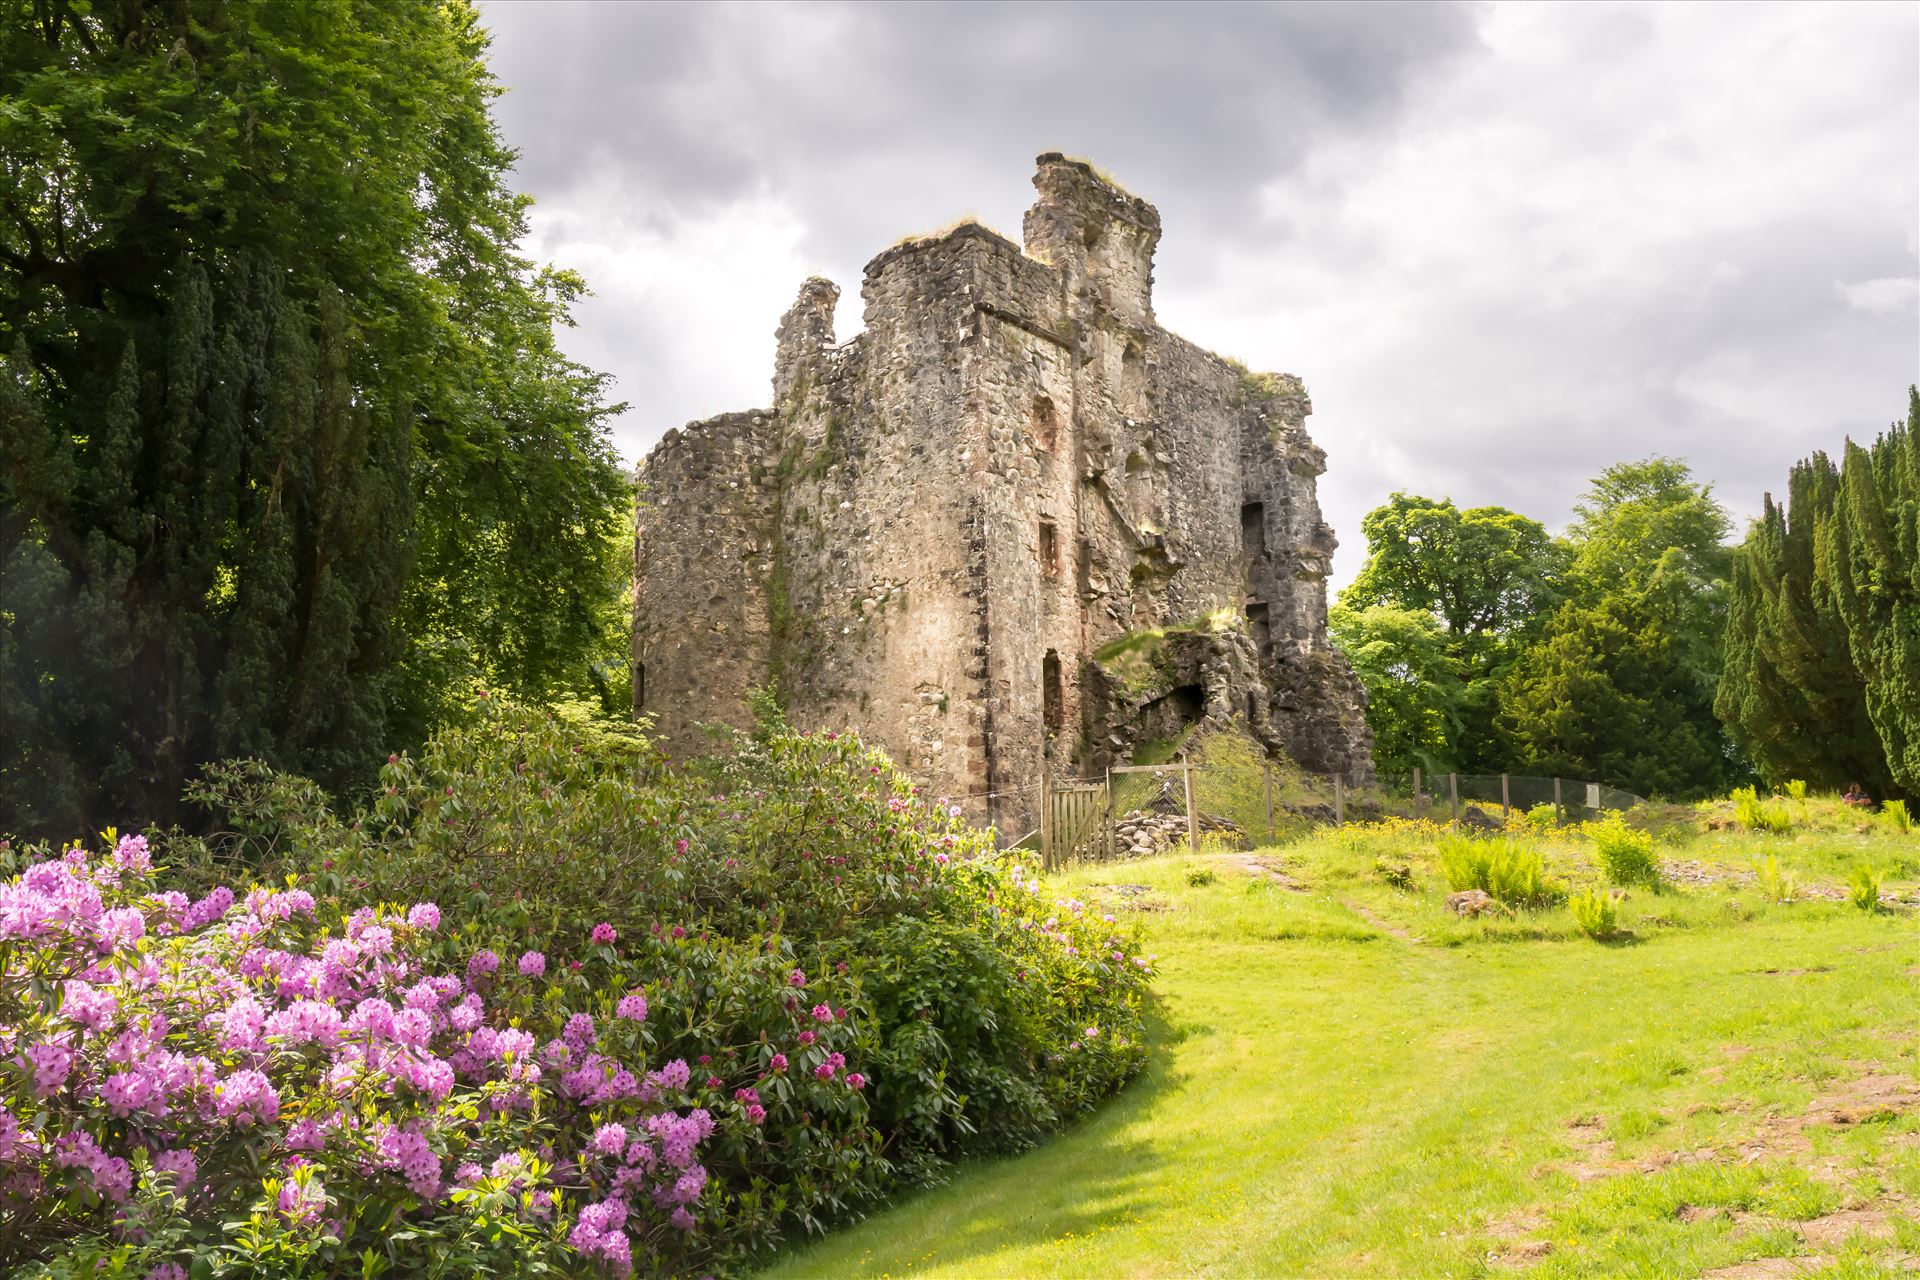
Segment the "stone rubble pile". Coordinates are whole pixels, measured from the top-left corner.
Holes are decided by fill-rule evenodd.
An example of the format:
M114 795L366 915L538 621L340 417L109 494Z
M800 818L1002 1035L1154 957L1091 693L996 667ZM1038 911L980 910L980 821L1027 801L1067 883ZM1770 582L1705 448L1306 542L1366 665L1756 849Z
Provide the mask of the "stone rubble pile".
M1188 831L1187 818L1182 814L1136 810L1129 812L1117 821L1115 827L1115 851L1121 856L1146 856L1185 842ZM1233 822L1203 812L1196 815L1194 826L1200 832L1216 831L1238 834L1240 829Z

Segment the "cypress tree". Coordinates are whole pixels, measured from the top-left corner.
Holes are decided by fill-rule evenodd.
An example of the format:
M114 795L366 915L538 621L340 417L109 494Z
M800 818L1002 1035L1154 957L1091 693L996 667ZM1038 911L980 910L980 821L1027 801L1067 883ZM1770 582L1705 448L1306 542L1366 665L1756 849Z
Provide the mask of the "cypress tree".
M1849 441L1839 467L1820 452L1793 468L1784 512L1768 495L1762 516L1750 531L1737 562L1727 636L1727 664L1715 710L1755 758L1769 781L1799 778L1832 788L1859 781L1875 795L1920 795L1920 443L1920 392L1910 387L1908 421L1894 425L1869 448Z
M1849 441L1841 468L1826 569L1839 615L1845 624L1853 664L1864 682L1866 705L1895 788L1908 795L1920 794L1920 389L1910 388L1908 422L1894 424L1869 449Z
M1766 494L1762 513L1736 556L1726 636L1726 660L1714 709L1771 784L1800 778L1820 788L1838 789L1856 781L1883 794L1889 780L1879 741L1867 713L1865 686L1852 661L1846 629L1833 600L1831 581L1819 570L1822 545L1830 539L1840 474L1826 454L1817 452L1792 468L1784 509Z

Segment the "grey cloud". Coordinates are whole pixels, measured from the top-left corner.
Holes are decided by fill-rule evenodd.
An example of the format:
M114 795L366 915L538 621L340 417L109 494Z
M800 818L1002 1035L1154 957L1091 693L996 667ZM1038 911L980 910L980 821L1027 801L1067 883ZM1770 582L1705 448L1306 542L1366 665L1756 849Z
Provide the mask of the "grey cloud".
M511 90L499 109L507 135L524 147L520 178L537 197L559 201L613 168L634 211L689 210L737 199L766 184L790 196L809 219L823 258L860 260L912 226L943 222L995 192L1012 192L993 213L1009 221L1024 203L1007 170L1045 148L1087 153L1142 187L1190 228L1245 219L1257 180L1289 168L1326 137L1390 119L1415 75L1472 45L1471 11L1456 5L1072 5L988 4L741 6L495 4L486 7L497 73Z
M576 261L596 288L569 350L620 377L622 449L637 457L668 425L766 399L774 322L805 270L825 271L847 289L839 329L851 332L860 266L894 239L972 211L1017 236L1032 155L1053 148L1091 156L1161 208L1167 227L1156 274L1163 322L1253 364L1301 373L1315 392L1314 434L1330 450L1322 500L1343 538L1339 578L1359 567L1359 516L1396 487L1508 505L1557 524L1590 476L1609 463L1657 452L1685 455L1743 516L1799 455L1881 429L1920 370L1920 313L1907 303L1920 216L1920 17L1882 8L1386 5L531 5L486 3L504 97L498 114L557 253L652 248L615 265ZM738 252L782 278L720 279L730 245L700 234L759 204L781 228ZM1846 286L1879 284L1855 306Z

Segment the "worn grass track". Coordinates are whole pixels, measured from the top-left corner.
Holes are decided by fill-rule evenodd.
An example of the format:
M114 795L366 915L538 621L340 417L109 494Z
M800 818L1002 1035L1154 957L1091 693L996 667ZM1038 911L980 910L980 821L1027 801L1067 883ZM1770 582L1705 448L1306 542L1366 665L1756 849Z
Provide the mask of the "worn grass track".
M1121 1096L1043 1149L977 1164L775 1264L775 1276L1483 1275L1632 1276L1787 1274L1786 1267L1844 1276L1899 1275L1920 1249L1920 933L1911 914L1868 914L1826 901L1763 906L1737 885L1629 897L1621 914L1637 940L1604 947L1577 935L1565 910L1485 924L1452 921L1417 842L1395 851L1416 865L1416 890L1396 892L1370 875L1376 850L1362 840L1319 841L1281 853L1293 889L1241 855L1178 857L1072 872L1059 886L1084 897L1117 880L1150 886L1144 920L1163 971L1152 1067ZM1576 880L1591 875L1576 841L1553 847L1555 870Z

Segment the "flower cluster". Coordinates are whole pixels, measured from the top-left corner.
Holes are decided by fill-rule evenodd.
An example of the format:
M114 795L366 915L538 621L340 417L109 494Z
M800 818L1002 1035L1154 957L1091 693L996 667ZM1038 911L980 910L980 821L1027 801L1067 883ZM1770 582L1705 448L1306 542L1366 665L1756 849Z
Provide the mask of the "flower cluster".
M519 997L495 990L500 958L478 950L457 973L435 972L429 955L446 953L440 908L424 902L400 912L366 907L326 924L312 894L298 888L213 891L195 903L179 893L154 893L147 842L129 836L100 858L73 847L0 888L0 1223L35 1205L61 1201L81 1208L43 1228L58 1234L132 1231L130 1200L145 1177L196 1220L262 1211L293 1239L346 1238L396 1211L427 1219L461 1212L462 1197L491 1186L516 1189L522 1210L604 1270L621 1275L697 1230L710 1176L697 1157L723 1120L755 1135L767 1119L761 1076L727 1096L725 1079L703 1066L704 1094L685 1059L647 1064L640 1037L648 1000L631 981L605 999L614 1010L606 1022L542 996L546 958L530 951L517 962ZM507 1022L509 1000L515 1013L548 1011L550 1036ZM0 1263L24 1257L36 1243L23 1237L0 1245ZM157 1275L188 1259L154 1257ZM605 946L614 931L603 924L590 940ZM830 1023L835 1011L822 1005L814 1025ZM560 1215L581 1204L570 1227Z

